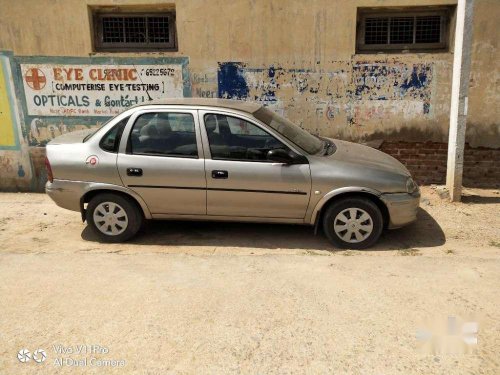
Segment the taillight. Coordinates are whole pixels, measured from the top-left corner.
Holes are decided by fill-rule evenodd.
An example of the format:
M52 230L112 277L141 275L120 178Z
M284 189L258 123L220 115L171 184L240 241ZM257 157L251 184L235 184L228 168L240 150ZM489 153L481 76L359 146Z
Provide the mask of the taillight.
M46 156L45 158L45 166L46 168L48 181L52 183L53 181L53 175L50 163L48 158Z

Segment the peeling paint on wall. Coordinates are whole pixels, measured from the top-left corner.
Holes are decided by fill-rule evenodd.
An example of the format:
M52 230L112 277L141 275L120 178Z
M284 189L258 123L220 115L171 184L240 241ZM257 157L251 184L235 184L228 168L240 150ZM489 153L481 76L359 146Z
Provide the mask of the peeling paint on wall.
M228 62L224 63L219 63L218 78L218 96L221 98L225 98L243 100L247 99L249 90L247 83L247 79L245 76L245 65L241 63Z
M432 65L424 63L416 64L400 64L362 63L357 63L353 65L352 71L353 81L355 85L355 97L358 99L383 100L396 100L409 98L413 99L430 100L430 82L432 79Z
M333 62L331 70L294 69L284 68L277 64L266 67L253 67L243 62L220 62L218 72L218 97L260 102L283 114L298 124L315 132L333 136L340 135L347 138L358 138L384 126L383 120L393 116L406 121L430 115L430 110L432 103L432 92L433 68L432 63L405 63L397 62L360 62Z

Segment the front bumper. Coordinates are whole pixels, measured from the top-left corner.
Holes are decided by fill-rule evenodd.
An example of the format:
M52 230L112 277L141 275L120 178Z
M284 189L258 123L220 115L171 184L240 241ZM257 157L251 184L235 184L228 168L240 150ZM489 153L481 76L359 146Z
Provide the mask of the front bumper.
M392 229L404 226L413 222L416 220L420 199L420 190L412 194L402 193L382 194L381 198L388 210L389 214L389 223L388 228Z

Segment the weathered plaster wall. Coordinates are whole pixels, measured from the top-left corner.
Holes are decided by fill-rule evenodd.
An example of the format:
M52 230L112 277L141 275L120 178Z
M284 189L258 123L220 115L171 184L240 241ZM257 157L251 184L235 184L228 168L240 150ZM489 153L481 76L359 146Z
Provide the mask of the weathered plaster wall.
M31 159L29 155L29 148L26 141L26 137L22 132L20 115L17 107L12 71L12 55L7 53L0 53L0 190L8 190L13 191L33 189L32 182L32 174Z
M26 93L23 87L26 73L21 68L22 63L75 64L111 63L122 67L131 57L165 64L170 59L185 59L188 78L184 94L203 97L228 97L261 101L302 126L316 133L358 141L374 139L447 142L453 53L355 54L355 47L357 7L454 5L456 0L315 0L308 1L232 0L173 0L168 3L158 0L0 0L0 50L12 51L14 55L13 80L16 84L17 103L20 110L20 144L41 144L62 132L95 125L105 120L106 116L32 116L26 108ZM499 34L500 0L476 0L467 140L471 146L500 147L499 98ZM137 10L175 7L179 50L175 52L153 53L94 53L92 48L90 7L112 6L127 5ZM39 166L42 152L31 150L32 160ZM5 157L7 151L0 149L0 158ZM40 129L40 140L33 136ZM15 168L17 159L9 159ZM38 166L33 173L40 174Z
M245 66L245 75L253 95L250 99L262 98L262 91L279 81L281 85L274 93L277 107L293 120L308 128L329 135L358 140L373 138L445 141L447 136L452 53L377 55L355 55L356 7L455 4L456 0L333 0L297 1L241 0L225 1L175 0L169 4L156 0L26 0L22 1L0 0L2 15L0 48L14 51L15 55L86 56L92 53L89 6L120 5L133 4L138 10L143 6L176 6L179 52L159 55L188 57L193 96L216 96L218 92L218 68L220 63L239 62ZM472 145L499 146L498 99L499 60L497 20L500 16L500 2L496 0L476 0L474 45L468 140ZM426 70L426 82L418 83L408 73L423 66ZM390 84L405 85L404 78L413 86L406 93L394 92ZM308 90L293 90L293 80L306 80ZM272 68L276 69L280 77L258 76L257 71L267 72ZM355 94L360 78L369 83L361 95ZM336 95L328 95L333 89ZM415 98L421 94L426 98Z
M219 63L218 78L218 97L258 101L264 103L278 112L295 119L296 123L318 134L357 141L376 138L387 139L398 137L402 127L407 132L414 132L416 137L421 136L432 137L433 127L438 126L435 108L438 104L435 93L435 81L440 78L435 76L442 66L431 60L426 62L393 60L369 61L331 62L315 69L286 68L277 64L264 68L249 67L246 63L232 62ZM390 118L399 121L387 121Z

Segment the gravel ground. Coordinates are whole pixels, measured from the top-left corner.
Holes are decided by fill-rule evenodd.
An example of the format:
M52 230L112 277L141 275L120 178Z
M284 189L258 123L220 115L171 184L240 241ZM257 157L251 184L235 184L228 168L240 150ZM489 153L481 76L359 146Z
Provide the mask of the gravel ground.
M99 244L79 218L79 214L58 208L44 194L0 194L0 374L62 373L145 374L225 373L264 374L272 373L399 374L500 374L500 327L498 290L500 282L500 191L467 189L463 204L452 204L440 199L437 188L424 187L418 222L406 228L386 233L374 249L367 251L342 251L332 248L322 235L314 236L312 228L300 226L189 222L152 222L135 241L125 244ZM479 322L478 334L462 332L463 322ZM33 357L23 364L16 355L20 349L28 349ZM46 351L46 360L40 363L41 352L34 353L38 348ZM467 333L472 345L462 344Z

